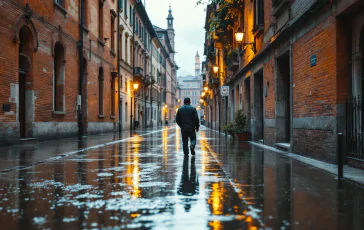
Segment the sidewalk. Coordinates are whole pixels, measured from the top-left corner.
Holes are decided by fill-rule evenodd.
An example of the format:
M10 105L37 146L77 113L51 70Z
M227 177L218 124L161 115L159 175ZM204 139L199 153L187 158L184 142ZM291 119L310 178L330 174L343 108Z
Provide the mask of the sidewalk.
M252 144L273 152L284 155L313 167L317 168L329 173L333 174L337 176L338 170L336 165L300 155L294 153L288 152L283 151L273 147L252 141L248 142ZM352 182L359 184L360 186L364 186L364 170L359 169L351 167L344 165L344 169L343 167L344 173L343 172L344 179L346 179ZM207 130L208 129L217 133L220 133L216 130L214 130L209 128L205 126ZM220 135L231 137L230 135L225 135L225 134L221 132Z
M131 139L130 132L125 130L119 136L119 133L108 133L96 135L91 135L81 140L76 137L41 142L27 143L16 145L0 147L0 174L39 164L47 161L61 158L70 155L107 145L125 141ZM136 130L132 136L147 135L153 132L160 132L162 127L151 128ZM26 162L24 162L25 155L27 158Z
M337 176L338 168L337 170L337 165L332 164L321 161L296 154L295 153L285 152L273 147L251 141L250 143L252 144L271 151L287 156L291 158L299 161L306 164L322 170L328 172ZM359 169L351 167L350 167L346 165L344 167L344 178L355 183L357 183L363 186L364 186L364 170Z

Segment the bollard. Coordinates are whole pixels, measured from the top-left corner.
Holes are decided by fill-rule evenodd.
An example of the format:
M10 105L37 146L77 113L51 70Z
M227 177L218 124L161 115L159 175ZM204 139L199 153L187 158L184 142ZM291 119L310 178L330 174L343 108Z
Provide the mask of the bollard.
M338 172L338 178L341 179L343 178L343 166L344 162L343 155L344 157L343 150L343 135L342 133L338 133L338 139L337 137L338 143L337 154L338 160L337 158Z

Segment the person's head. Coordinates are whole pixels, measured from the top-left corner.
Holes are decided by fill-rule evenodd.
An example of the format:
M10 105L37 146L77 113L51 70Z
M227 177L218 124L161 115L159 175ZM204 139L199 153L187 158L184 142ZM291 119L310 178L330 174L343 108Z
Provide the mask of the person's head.
M184 99L184 104L188 104L188 106L191 102L190 97L189 99L188 97Z

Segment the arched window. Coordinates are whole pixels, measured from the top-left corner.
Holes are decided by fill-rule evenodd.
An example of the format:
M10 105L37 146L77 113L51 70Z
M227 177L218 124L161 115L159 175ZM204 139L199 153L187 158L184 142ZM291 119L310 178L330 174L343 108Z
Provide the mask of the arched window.
M131 39L130 44L130 65L132 62L132 56L133 50L132 45L133 43Z
M64 102L65 98L64 93L65 69L65 62L64 58L65 58L63 45L59 42L58 41L55 45L53 72L53 110L56 111L64 111Z
M99 115L103 116L104 114L104 82L104 72L102 67L100 67L99 70L98 82L99 82L98 86L98 90L99 108Z
M99 16L98 20L99 24L99 37L102 41L104 39L103 30L103 23L104 25L103 20L103 1L101 0L99 0L99 13L98 17Z
M125 41L125 62L128 63L129 63L128 58L128 37L126 34Z
M123 60L123 41L122 43L123 39L123 35L121 31L120 36L120 42L119 40L120 44L120 59Z

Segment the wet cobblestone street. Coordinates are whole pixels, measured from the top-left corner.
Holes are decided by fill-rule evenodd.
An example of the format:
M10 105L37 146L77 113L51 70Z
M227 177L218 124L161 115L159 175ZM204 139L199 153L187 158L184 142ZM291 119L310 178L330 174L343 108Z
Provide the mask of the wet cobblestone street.
M291 159L249 144L245 142L233 142L230 138L204 128L198 133L195 157L183 155L181 138L179 128L172 126L159 129L139 132L131 138L118 140L103 146L56 157L34 164L34 152L38 151L37 147L21 148L17 156L18 167L0 174L0 229L200 229L364 229L364 188L346 181L339 183L334 176ZM86 140L77 142L79 150L89 145Z

